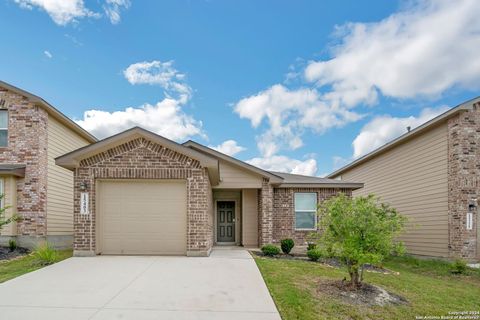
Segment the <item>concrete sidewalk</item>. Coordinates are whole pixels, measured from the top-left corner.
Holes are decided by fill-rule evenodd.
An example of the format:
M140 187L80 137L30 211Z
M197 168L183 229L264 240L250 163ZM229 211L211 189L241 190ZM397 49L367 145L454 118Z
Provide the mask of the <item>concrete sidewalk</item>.
M247 251L234 248L215 248L210 257L200 257L102 256L86 258L71 258L56 264L14 279L0 285L0 316L6 319L96 319L227 319L231 320L244 319L281 319L255 263Z

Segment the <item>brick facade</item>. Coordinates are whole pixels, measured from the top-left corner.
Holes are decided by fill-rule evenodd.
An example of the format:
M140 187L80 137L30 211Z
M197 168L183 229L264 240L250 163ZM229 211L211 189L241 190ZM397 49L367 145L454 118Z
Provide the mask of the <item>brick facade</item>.
M448 189L449 193L448 200L449 222L449 250L451 259L459 257L471 260L480 258L480 254L477 241L478 206L480 202L480 104L475 104L473 110L461 112L448 120ZM476 206L473 216L473 226L472 230L466 230L466 219L468 208L471 204Z
M294 197L294 193L299 192L309 192L317 194L317 202L318 204L342 192L348 196L352 196L352 189L318 188L275 188L273 191L273 226L272 243L278 243L283 239L288 238L292 238L297 245L302 245L306 244L306 236L314 231L295 230L295 220Z
M46 208L47 186L47 137L48 115L46 111L29 101L26 97L0 87L0 108L8 110L8 147L0 148L0 163L9 164L26 164L25 178L17 178L17 214L23 219L17 223L17 235L22 236L42 237L46 236L47 230Z
M258 218L259 230L258 228L259 242L257 242L261 245L272 243L273 239L273 188L269 182L269 179L264 178L262 181L262 188L258 192Z
M96 197L95 182L99 179L183 179L187 181L187 255L204 255L208 254L213 244L212 192L206 169L201 167L198 161L157 144L143 138L137 138L81 161L75 172L74 187L74 250L79 254L83 252L95 253L95 232L96 218L95 205ZM91 203L91 215L80 215L80 186L82 182L87 182L89 195Z

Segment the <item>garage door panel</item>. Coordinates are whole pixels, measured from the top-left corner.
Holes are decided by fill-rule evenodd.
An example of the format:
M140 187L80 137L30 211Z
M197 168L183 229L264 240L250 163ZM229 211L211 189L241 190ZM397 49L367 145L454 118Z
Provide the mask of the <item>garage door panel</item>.
M99 205L100 226L101 252L107 254L186 254L186 185L184 181L101 181L99 188Z

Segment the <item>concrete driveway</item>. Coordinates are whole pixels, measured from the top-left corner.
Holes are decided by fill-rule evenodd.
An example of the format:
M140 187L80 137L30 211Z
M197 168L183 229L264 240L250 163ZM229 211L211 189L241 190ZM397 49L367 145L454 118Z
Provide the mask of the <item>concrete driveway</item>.
M101 256L88 258L71 258L56 264L17 278L0 285L0 317L6 319L60 319L64 320L89 319L224 319L232 320L241 319L281 319L253 259L245 250L216 248L209 257L194 257Z

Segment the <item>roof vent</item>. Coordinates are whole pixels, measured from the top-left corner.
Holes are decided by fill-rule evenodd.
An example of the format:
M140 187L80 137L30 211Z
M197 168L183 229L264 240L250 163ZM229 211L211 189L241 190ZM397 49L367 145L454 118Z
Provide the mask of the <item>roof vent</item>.
M411 131L411 127L409 126L406 127L408 133L409 132Z

